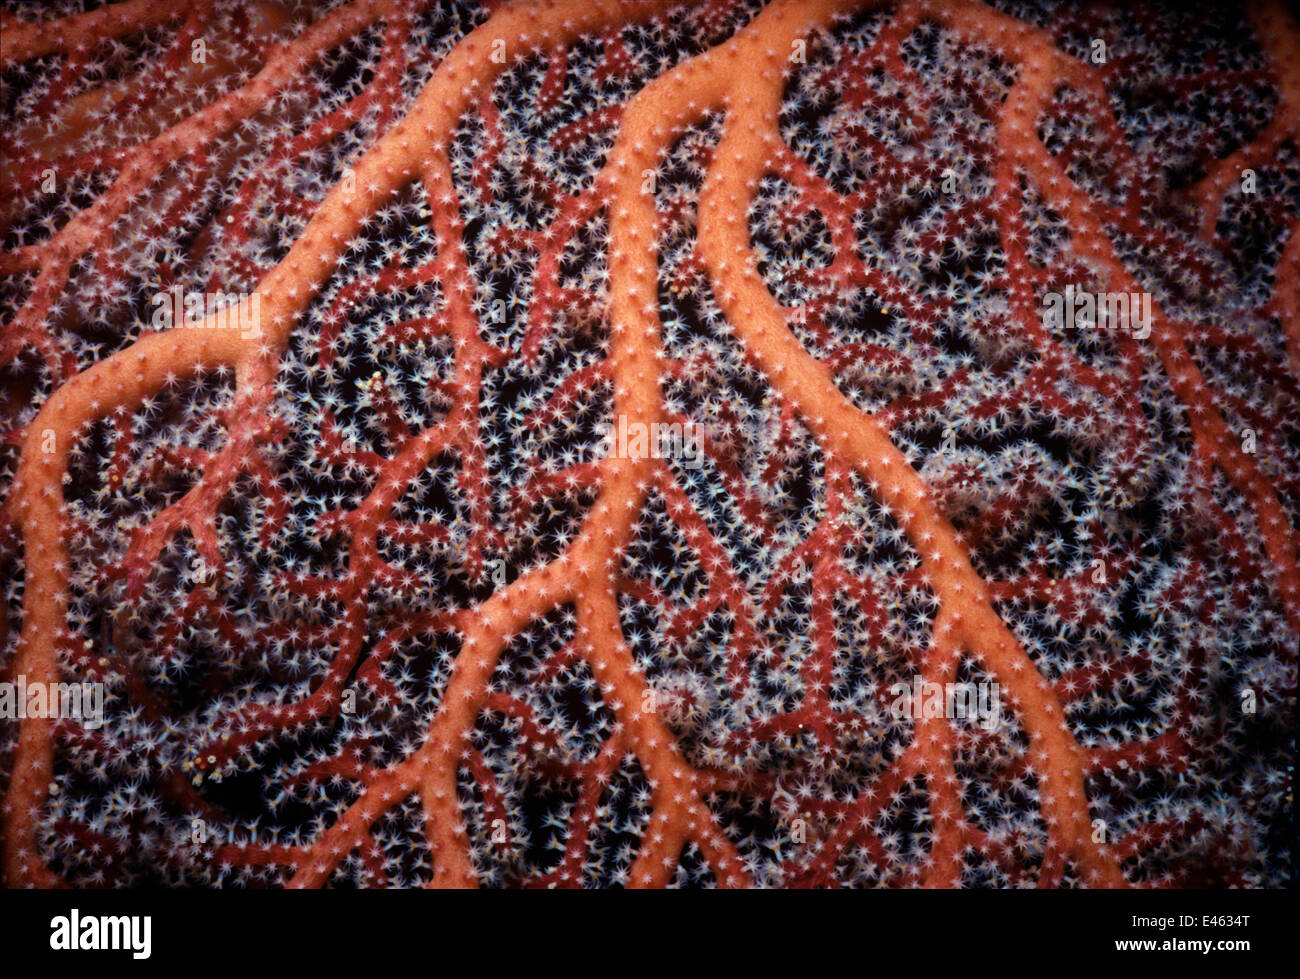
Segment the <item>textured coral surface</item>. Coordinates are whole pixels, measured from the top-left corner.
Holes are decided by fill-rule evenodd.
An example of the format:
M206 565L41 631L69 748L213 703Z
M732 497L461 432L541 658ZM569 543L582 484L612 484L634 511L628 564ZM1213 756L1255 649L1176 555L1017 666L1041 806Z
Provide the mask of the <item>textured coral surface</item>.
M520 0L516 2L7 2L0 25L0 681L102 684L104 715L0 718L2 865L6 886L1279 886L1293 874L1292 779L1300 585L1300 26L1281 4L1191 11L1132 5L833 0ZM1069 288L1150 296L1150 328L1077 328L1044 315L1046 296ZM996 716L898 709L898 684L994 690ZM663 454L616 436L670 423L695 436ZM218 297L191 320L171 299Z

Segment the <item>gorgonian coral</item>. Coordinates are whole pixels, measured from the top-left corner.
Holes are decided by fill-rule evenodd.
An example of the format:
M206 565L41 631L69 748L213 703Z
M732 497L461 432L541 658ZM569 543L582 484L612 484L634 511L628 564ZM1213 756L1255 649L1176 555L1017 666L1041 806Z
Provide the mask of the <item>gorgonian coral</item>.
M1275 885L1286 879L1300 596L1296 530L1299 501L1300 30L1279 5L1216 13L967 0L618 2L127 2L9 6L2 23L3 192L0 196L3 680L28 692L84 683L104 695L102 716L23 709L2 722L3 866L7 884L722 885ZM1080 295L1110 306L1079 323ZM977 712L947 693L979 689Z

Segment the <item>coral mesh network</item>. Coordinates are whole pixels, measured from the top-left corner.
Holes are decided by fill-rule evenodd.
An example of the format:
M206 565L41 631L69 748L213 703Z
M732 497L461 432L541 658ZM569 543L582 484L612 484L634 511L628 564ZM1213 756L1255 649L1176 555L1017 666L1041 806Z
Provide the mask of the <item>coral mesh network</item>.
M0 854L6 886L1276 887L1290 878L1300 525L1300 27L1280 3L1205 11L948 0L345 2L6 3L0 30Z

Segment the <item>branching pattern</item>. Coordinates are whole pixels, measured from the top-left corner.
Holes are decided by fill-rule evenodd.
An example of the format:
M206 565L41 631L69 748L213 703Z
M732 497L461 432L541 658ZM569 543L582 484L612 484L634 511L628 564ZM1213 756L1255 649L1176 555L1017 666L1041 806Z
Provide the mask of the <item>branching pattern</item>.
M1153 8L918 0L751 0L452 3L423 0L123 2L101 6L13 4L0 23L5 142L0 200L0 558L6 600L0 663L6 682L104 684L104 724L34 715L0 721L4 881L9 886L1275 886L1288 879L1300 577L1300 28L1280 4L1194 17ZM1151 331L1071 330L1042 317L1043 296L1067 288L1151 296ZM891 708L899 683L997 685L997 722ZM670 424L697 433L691 454L625 451L613 431ZM159 296L224 296L191 321Z

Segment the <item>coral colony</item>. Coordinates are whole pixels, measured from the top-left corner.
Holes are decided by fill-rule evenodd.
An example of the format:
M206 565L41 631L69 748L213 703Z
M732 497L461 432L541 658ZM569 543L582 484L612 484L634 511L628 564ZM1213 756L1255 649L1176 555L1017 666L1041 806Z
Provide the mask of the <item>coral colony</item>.
M3 15L0 216L0 622L2 863L6 886L1271 887L1289 880L1300 595L1300 27L1282 3L1204 10L972 0L700 0L87 2L9 3ZM57 709L84 686L94 711Z

